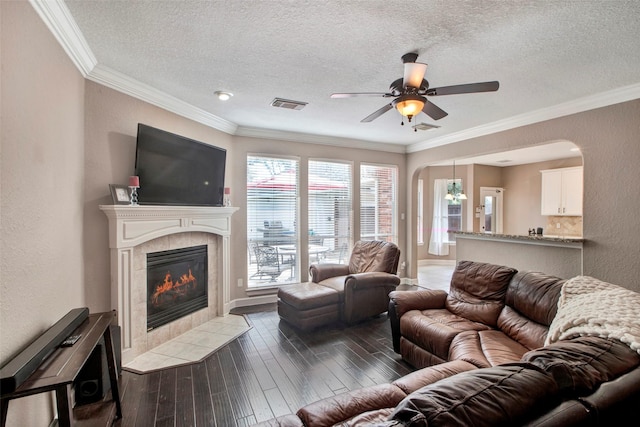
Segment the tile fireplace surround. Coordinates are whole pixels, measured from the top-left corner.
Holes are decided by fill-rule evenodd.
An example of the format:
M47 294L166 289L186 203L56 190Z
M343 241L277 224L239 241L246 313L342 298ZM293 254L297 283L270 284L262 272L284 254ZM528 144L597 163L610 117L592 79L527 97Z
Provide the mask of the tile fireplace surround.
M231 216L239 208L231 207L101 205L100 209L108 217L111 264L111 308L117 310L118 323L121 327L122 361L123 365L130 362L136 357L212 319L229 313L230 285L230 230ZM204 244L208 246L208 307L163 326L147 331L146 306L146 254L156 252Z

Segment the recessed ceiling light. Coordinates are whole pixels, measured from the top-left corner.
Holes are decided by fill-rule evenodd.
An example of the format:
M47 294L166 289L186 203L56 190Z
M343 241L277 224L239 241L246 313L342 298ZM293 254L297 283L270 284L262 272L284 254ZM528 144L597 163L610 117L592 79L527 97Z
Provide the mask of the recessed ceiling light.
M221 91L217 91L213 93L218 97L218 99L222 101L226 101L230 99L233 95L232 93L228 92Z

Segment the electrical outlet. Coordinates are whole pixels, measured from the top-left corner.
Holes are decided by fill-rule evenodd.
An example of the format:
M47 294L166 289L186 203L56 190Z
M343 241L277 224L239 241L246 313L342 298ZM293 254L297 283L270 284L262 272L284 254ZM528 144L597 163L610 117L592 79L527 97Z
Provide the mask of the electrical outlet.
M244 279L240 278L238 279L237 280L237 287L242 288L243 286L243 280Z
M560 223L556 223L556 228L558 229L562 228L561 227Z

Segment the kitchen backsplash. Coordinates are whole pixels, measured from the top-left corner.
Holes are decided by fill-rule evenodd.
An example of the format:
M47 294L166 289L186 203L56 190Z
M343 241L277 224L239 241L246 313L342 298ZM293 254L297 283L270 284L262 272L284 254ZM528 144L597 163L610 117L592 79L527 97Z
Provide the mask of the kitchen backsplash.
M582 216L547 216L547 224L544 231L544 234L549 235L572 236L582 236ZM557 224L560 224L560 228L557 228Z

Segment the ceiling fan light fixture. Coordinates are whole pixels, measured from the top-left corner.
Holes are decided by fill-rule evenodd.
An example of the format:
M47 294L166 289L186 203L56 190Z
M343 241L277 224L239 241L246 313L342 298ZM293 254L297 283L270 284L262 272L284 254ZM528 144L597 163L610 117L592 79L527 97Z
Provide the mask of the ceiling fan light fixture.
M421 96L409 94L410 95L404 95L398 98L394 101L394 105L401 115L409 117L413 117L422 111L425 103Z

